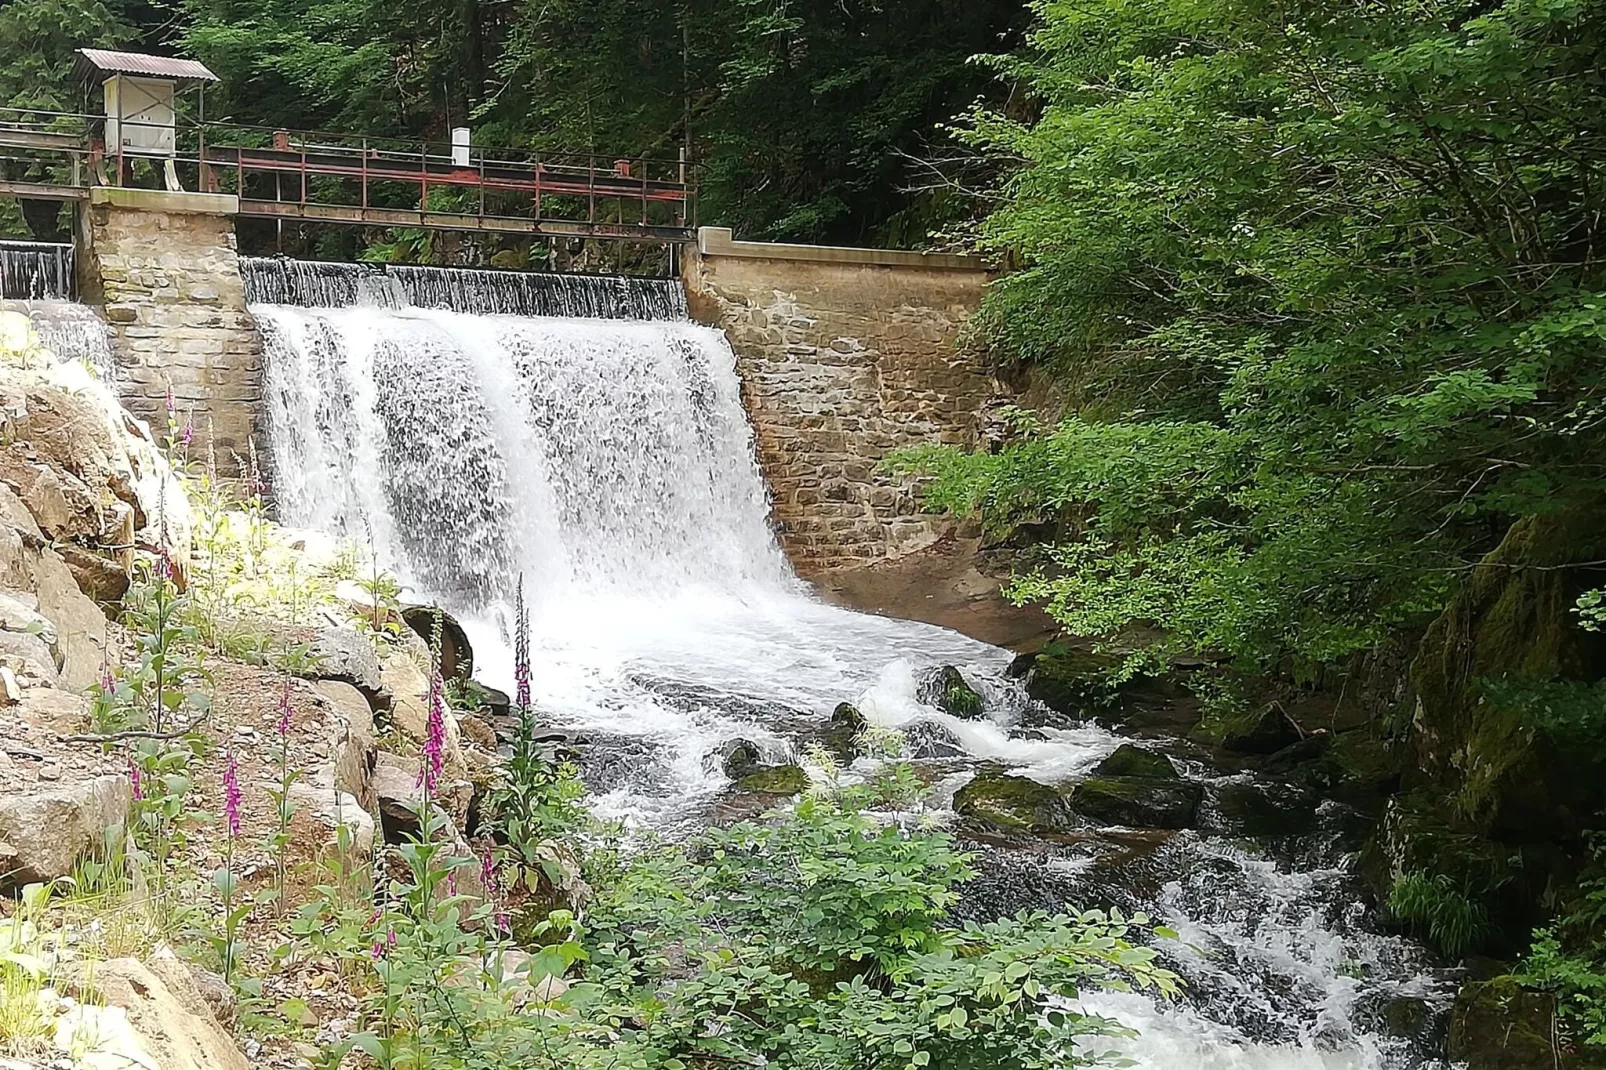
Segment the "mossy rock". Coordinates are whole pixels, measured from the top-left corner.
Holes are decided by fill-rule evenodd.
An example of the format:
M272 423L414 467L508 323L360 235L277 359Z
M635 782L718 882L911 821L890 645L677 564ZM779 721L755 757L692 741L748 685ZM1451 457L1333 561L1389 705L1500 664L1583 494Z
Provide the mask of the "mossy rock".
M1413 737L1416 763L1440 794L1451 797L1460 827L1510 842L1566 840L1576 836L1606 804L1606 782L1599 774L1600 749L1595 738L1558 739L1538 715L1564 698L1564 692L1588 696L1584 688L1606 676L1606 634L1582 630L1574 608L1581 591L1606 584L1606 568L1565 567L1573 562L1606 559L1606 502L1553 515L1527 518L1513 524L1500 544L1467 576L1461 591L1426 632L1411 667L1411 682L1418 699Z
M1146 777L1171 780L1177 780L1179 775L1171 759L1165 755L1127 743L1119 746L1116 750L1097 765L1093 771L1096 777Z
M736 789L741 792L788 796L800 794L808 788L810 781L806 772L794 763L764 769L746 776L737 782Z
M1060 832L1072 830L1081 824L1058 791L1028 778L1005 774L993 766L982 771L956 793L953 806L956 813L1003 829L1017 831Z
M1260 755L1273 755L1305 738L1299 727L1292 721L1278 704L1270 703L1258 708L1238 714L1220 717L1201 730L1203 734L1217 742L1226 750L1241 754Z
M1078 813L1103 824L1139 828L1180 829L1190 827L1194 824L1203 795L1203 786L1190 782L1151 777L1093 777L1076 784L1070 795L1069 804Z
M1295 785L1246 781L1231 781L1212 787L1209 793L1210 804L1201 825L1214 833L1232 837L1256 839L1303 835L1313 830L1316 823L1317 799L1313 794Z
M1109 674L1116 666L1116 659L1083 650L1050 648L1030 657L1029 662L1018 659L1011 671L1025 677L1027 695L1059 715L1080 720L1111 712L1120 703L1120 689L1109 682Z
M958 669L951 665L938 668L920 682L917 694L918 701L956 717L969 720L981 719L985 713L985 704L983 698L964 678Z
M1576 876L1576 865L1558 845L1499 843L1454 826L1436 798L1425 790L1392 797L1378 824L1377 832L1360 854L1360 871L1379 901L1387 901L1391 889L1406 874L1445 878L1481 913L1487 924L1464 951L1512 957L1526 949L1534 926L1546 923L1546 903L1555 888L1565 886Z
M1466 983L1458 993L1451 1013L1447 1053L1452 1061L1465 1064L1466 1070L1546 1070L1557 1067L1567 1070L1597 1070L1606 1065L1606 1056L1587 1049L1555 1044L1555 1007L1552 995L1522 988L1513 977L1498 977L1491 980Z
M761 750L751 741L737 737L725 740L703 755L702 762L704 769L710 772L718 771L731 780L738 781L763 770Z
M833 727L845 729L855 733L863 732L868 726L868 721L857 707L850 703L844 702L838 704L831 715L830 722Z

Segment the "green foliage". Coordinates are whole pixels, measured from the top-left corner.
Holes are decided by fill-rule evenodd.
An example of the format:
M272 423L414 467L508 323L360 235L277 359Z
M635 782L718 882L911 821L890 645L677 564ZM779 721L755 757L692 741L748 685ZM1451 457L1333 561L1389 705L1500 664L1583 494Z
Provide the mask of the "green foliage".
M488 798L487 811L495 839L504 846L500 864L510 886L536 892L544 880L556 882L559 878L551 851L545 846L556 837L572 835L583 827L587 817L582 805L585 789L573 764L557 761L534 741L534 726L528 711L521 709L511 751Z
M1486 909L1448 875L1413 872L1399 877L1389 891L1388 906L1395 916L1450 957L1460 957L1477 945L1488 933L1489 925Z
M1177 983L1134 938L1148 920L1116 913L1032 914L955 928L943 919L969 869L945 832L900 825L879 808L888 801L871 788L817 791L790 812L702 835L682 847L594 852L590 877L601 890L582 921L565 908L552 911L535 929L530 958L516 964L485 922L488 906L451 894L446 874L469 867L429 831L402 848L409 875L390 884L387 908L363 923L317 924L309 907L306 932L350 934L342 961L371 970L372 984L357 984L364 1029L326 1057L330 1065L355 1046L384 1067L680 1068L717 1063L837 1070L902 1070L926 1066L1018 1070L1083 1066L1089 1059L1073 1041L1120 1031L1114 1024L1065 1009L1085 987L1140 987L1170 995Z
M1572 1036L1592 1046L1606 1047L1606 839L1597 833L1590 837L1591 859L1554 926L1537 930L1531 947L1515 976L1524 985L1552 993L1557 1000L1557 1014Z
M701 0L673 5L640 0L559 0L552 2L465 0L184 0L184 43L224 77L217 101L231 118L264 125L443 138L449 126L474 123L478 144L671 160L689 144L701 222L733 226L745 235L848 242L918 243L937 227L972 210L973 199L930 180L930 170L918 163L941 138L938 126L990 89L988 75L965 61L1023 27L1026 10L1017 0L962 3L957 0L807 0L780 5L752 0ZM401 231L373 250L378 258L438 261L459 246L422 231Z
M1054 381L1073 413L1051 429L1024 427L1001 453L973 456L927 450L901 462L934 474L933 501L957 509L979 508L995 528L1052 522L1059 540L1042 569L1020 578L1014 596L1044 603L1072 634L1106 635L1130 626L1159 626L1169 649L1225 654L1250 671L1333 662L1435 612L1466 563L1491 547L1514 517L1557 510L1601 495L1606 375L1598 358L1606 327L1606 272L1598 256L1606 118L1600 79L1606 10L1597 0L1518 0L1362 7L1321 0L1274 6L1251 0L1072 0L1036 5L1040 23L1026 54L989 60L1002 75L1030 86L1040 104L1026 119L977 108L960 129L973 146L1017 165L976 239L1022 266L993 287L980 323L1002 362L1032 365Z

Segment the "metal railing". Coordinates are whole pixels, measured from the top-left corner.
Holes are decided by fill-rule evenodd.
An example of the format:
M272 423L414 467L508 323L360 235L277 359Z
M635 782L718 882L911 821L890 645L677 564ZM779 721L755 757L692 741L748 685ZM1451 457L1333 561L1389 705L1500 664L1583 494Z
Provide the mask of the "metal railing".
M524 148L454 148L450 143L314 131L295 131L180 118L174 126L121 119L117 145L107 146L105 116L0 108L0 195L83 197L92 186L175 188L237 195L241 214L358 224L517 231L613 237L683 238L688 229L694 200L684 159L622 158L590 153L556 153ZM171 153L128 147L127 131L172 129Z

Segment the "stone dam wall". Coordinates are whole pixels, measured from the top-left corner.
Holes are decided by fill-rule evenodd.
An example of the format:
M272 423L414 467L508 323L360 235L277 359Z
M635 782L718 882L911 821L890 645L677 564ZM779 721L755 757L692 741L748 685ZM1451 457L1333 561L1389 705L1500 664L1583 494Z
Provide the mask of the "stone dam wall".
M904 556L934 543L952 522L920 511L911 484L877 470L878 461L897 448L928 443L976 446L990 401L1002 392L980 356L964 344L963 327L981 300L989 274L975 261L961 256L733 241L728 230L703 227L695 250L683 259L683 274L693 318L725 330L736 354L746 407L755 431L759 462L772 492L774 517L784 550L804 575L861 568Z
M205 457L210 446L221 471L233 474L248 454L262 403L261 348L254 322L246 309L232 217L238 207L234 196L99 187L78 219L79 288L85 302L100 305L111 331L122 399L128 409L149 422L158 438L165 434L168 391L182 419L192 419L196 437L191 456Z
M683 278L694 318L724 330L731 341L781 544L800 572L810 576L852 570L903 557L937 541L952 522L920 511L910 483L877 470L878 462L895 449L929 442L976 446L990 402L1002 393L981 358L964 343L964 324L980 303L989 274L965 256L733 241L728 230L704 227L683 258ZM221 471L234 474L258 431L263 399L261 344L245 302L233 227L234 198L224 195L99 188L79 217L79 289L88 303L101 305L112 335L124 403L163 434L167 393L195 426L194 457L213 447Z

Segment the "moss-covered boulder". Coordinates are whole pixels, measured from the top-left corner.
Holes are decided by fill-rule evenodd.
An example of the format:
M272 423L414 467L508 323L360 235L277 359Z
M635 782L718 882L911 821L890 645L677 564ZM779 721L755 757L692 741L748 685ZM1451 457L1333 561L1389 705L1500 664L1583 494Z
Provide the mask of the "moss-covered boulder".
M919 701L956 717L972 720L982 718L985 713L985 704L981 695L964 678L958 669L950 665L938 667L920 681L917 691L917 697Z
M761 770L762 756L759 746L748 740L737 737L724 740L702 756L703 768L710 772L720 772L729 779L738 781Z
M1238 714L1223 715L1216 720L1204 731L1225 749L1236 753L1255 755L1272 755L1299 742L1306 736L1279 703L1268 703Z
M1178 829L1191 827L1195 821L1203 795L1203 788L1199 784L1178 780L1153 777L1092 777L1075 785L1069 797L1071 809L1100 824L1145 828Z
M1024 678L1027 695L1062 717L1081 720L1114 713L1120 705L1120 688L1109 681L1109 674L1115 666L1115 659L1079 649L1053 646L1033 655L1024 655L1011 665L1011 673Z
M1458 994L1451 1014L1447 1050L1451 1060L1471 1070L1598 1070L1606 1061L1597 1055L1557 1043L1554 1001L1552 995L1524 989L1510 976L1465 984Z
M810 781L808 775L801 767L794 764L786 764L762 769L741 778L735 785L739 792L783 796L799 795L808 788Z
M1002 829L1014 831L1062 832L1079 827L1081 823L1058 791L1028 778L1006 774L996 767L987 767L956 793L953 806L956 813Z
M1115 751L1096 766L1093 772L1096 777L1147 777L1172 780L1178 779L1179 775L1170 757L1128 743L1120 745Z
M1215 833L1232 837L1257 839L1301 835L1313 830L1316 823L1317 796L1296 785L1276 782L1235 779L1211 787L1201 818L1201 827Z
M1572 564L1606 558L1606 503L1549 516L1528 518L1513 525L1499 546L1470 573L1460 593L1427 630L1410 671L1417 702L1413 736L1416 763L1436 792L1449 796L1462 827L1507 841L1556 840L1575 836L1606 803L1606 779L1599 776L1599 709L1606 698L1594 685L1606 677L1606 634L1582 629L1574 607L1582 591L1606 585L1606 568ZM1569 733L1569 721L1576 721L1582 733ZM1594 718L1582 712L1593 704Z

